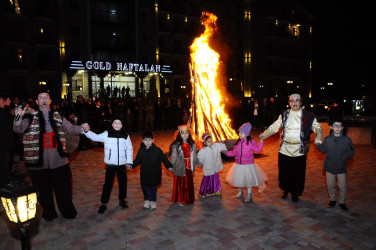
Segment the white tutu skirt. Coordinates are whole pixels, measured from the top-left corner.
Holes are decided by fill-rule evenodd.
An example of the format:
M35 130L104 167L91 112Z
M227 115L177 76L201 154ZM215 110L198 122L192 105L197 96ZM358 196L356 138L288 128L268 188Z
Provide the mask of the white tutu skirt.
M268 178L265 172L256 164L252 164L242 165L235 163L229 170L226 176L225 180L233 186L236 187L243 187L262 186L268 179Z

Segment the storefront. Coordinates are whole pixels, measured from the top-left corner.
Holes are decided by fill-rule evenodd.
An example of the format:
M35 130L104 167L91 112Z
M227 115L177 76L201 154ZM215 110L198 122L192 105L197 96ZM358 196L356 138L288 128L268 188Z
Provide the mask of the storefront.
M68 70L63 76L62 83L62 97L66 96L75 100L78 95L82 95L86 98L100 98L104 97L111 98L117 98L126 96L133 97L144 97L152 91L159 97L163 96L169 92L169 79L172 72L169 65L147 64L99 61L72 61Z

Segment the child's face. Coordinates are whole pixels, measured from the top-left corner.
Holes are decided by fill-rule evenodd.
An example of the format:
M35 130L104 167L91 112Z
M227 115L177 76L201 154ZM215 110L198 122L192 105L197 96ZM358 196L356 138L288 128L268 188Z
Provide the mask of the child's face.
M211 147L213 144L212 138L208 138L205 142L205 145L209 147Z
M119 120L114 120L112 124L112 127L116 130L120 130L122 127L122 122Z
M180 132L181 134L181 136L184 142L186 142L189 136L189 131L188 130L184 130Z
M343 126L341 122L334 122L332 126L332 130L333 130L335 136L339 136L342 132L343 128Z
M247 136L247 135L240 131L239 132L239 138L242 139L246 138Z
M144 137L143 142L147 149L153 144L154 140L155 139L149 138L145 138Z

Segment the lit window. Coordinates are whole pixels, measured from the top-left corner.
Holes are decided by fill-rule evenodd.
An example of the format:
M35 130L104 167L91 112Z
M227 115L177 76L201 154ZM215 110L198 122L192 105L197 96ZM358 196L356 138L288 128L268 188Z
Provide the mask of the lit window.
M110 10L110 12L112 15L116 15L117 14L117 10Z
M247 20L251 20L251 11L245 11L245 16L243 17Z
M292 84L294 82L291 80L287 80L287 84Z
M188 22L188 17L185 17L185 22Z
M170 14L167 14L167 19L169 22L170 18Z
M17 49L17 57L20 64L24 63L23 62L23 53L22 49Z
M329 86L333 86L333 83L332 82L328 82L327 85Z
M112 32L112 36L116 36L116 32Z
M290 26L288 26L292 28L290 29L292 33L295 37L299 37L299 30L300 24L295 24L297 25Z
M278 26L279 22L277 18L275 21L275 25Z

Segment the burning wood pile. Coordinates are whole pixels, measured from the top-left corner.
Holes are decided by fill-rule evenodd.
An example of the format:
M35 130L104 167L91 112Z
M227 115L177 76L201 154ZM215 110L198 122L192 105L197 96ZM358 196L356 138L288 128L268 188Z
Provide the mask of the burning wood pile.
M196 135L201 136L204 132L208 132L212 135L213 141L223 141L236 138L237 134L232 128L230 119L224 108L225 100L224 91L221 90L219 86L218 72L220 64L220 55L214 50L209 45L210 40L217 28L217 16L210 13L204 12L201 17L206 30L200 36L195 39L190 47L191 55L190 71L191 75L192 91L192 104L190 125Z

